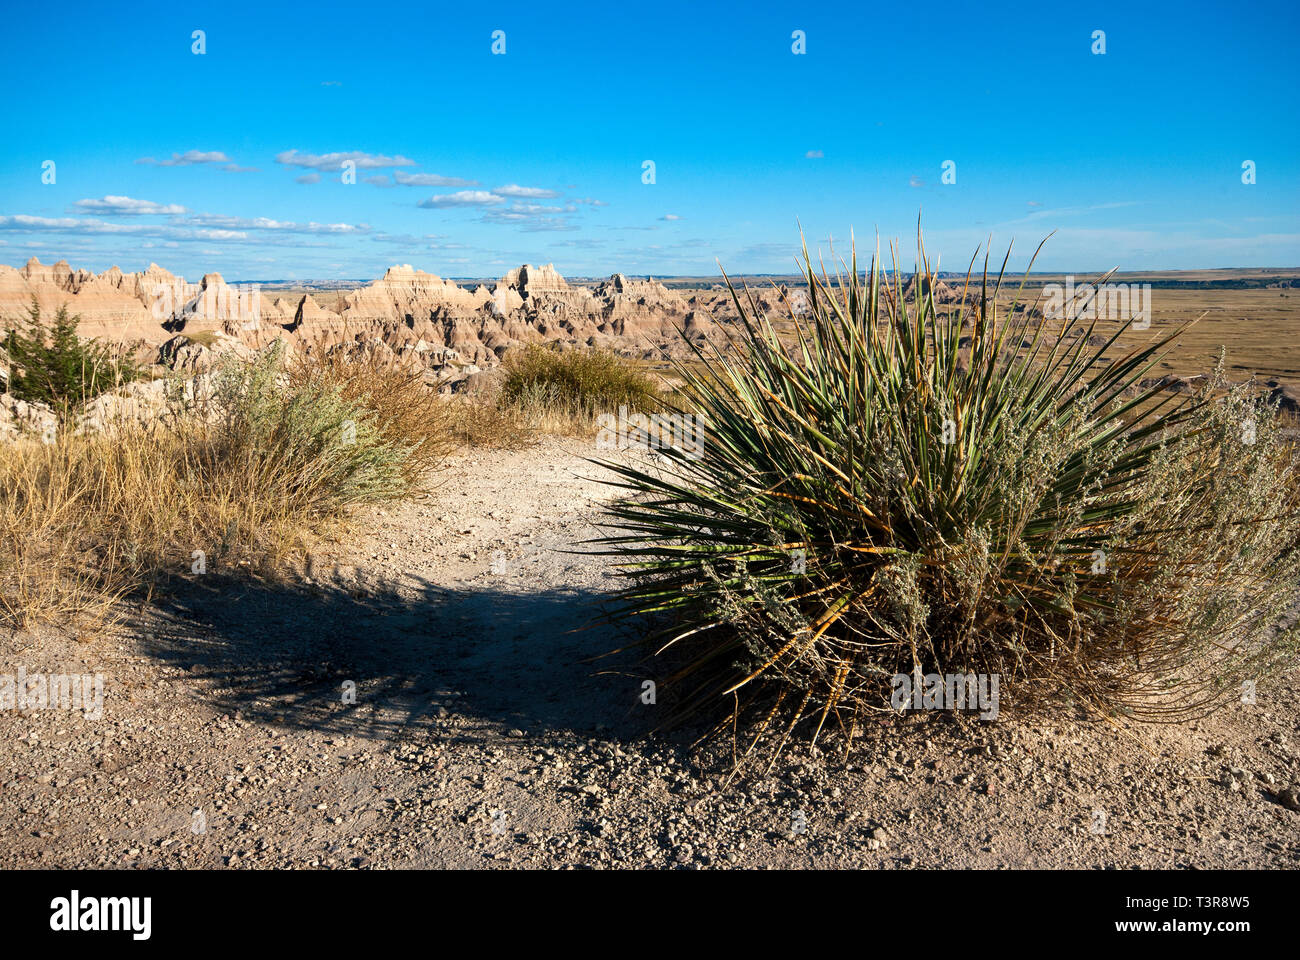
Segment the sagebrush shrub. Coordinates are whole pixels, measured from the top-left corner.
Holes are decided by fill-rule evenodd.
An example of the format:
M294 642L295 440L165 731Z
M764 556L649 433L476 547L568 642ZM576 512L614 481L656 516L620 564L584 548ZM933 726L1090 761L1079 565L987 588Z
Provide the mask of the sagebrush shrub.
M376 415L358 399L345 399L342 384L333 377L309 376L292 379L283 371L282 347L278 341L249 362L230 358L217 370L213 401L216 411L211 456L218 462L243 461L252 482L267 494L312 510L327 510L353 503L386 498L405 491L407 479L401 466L410 448L384 437L376 422Z

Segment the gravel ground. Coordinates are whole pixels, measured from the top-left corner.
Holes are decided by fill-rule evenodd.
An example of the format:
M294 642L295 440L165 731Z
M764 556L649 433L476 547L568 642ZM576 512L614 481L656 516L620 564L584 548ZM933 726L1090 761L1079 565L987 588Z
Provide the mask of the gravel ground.
M55 629L0 640L0 672L103 674L103 718L53 710L0 713L7 749L0 759L0 867L535 867L539 868L1064 867L1300 867L1300 671L1259 688L1255 705L1237 704L1210 719L1172 727L1051 720L963 724L941 718L886 720L862 737L847 760L798 747L768 779L740 782L719 793L728 749L691 755L684 739L646 737L656 706L641 704L635 670L601 674L586 659L618 644L605 627L582 630L613 581L608 561L572 552L574 543L592 536L596 501L610 496L581 441L551 440L519 452L474 452L454 460L430 497L360 515L340 543L320 546L294 587L235 585L198 577L177 594L131 611L119 629L89 642Z

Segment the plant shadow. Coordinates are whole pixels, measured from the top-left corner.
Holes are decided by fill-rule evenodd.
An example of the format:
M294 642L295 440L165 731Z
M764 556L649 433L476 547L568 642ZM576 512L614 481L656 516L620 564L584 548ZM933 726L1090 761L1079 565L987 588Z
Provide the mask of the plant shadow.
M182 581L135 615L128 624L147 654L188 672L216 710L257 722L372 738L437 738L445 742L499 740L504 732L594 734L630 740L644 734L649 724L635 715L641 681L634 675L604 674L610 664L589 661L621 645L613 629L593 624L599 613L596 596L576 590L514 590L508 584L449 588L424 581L376 591L350 584L221 582Z

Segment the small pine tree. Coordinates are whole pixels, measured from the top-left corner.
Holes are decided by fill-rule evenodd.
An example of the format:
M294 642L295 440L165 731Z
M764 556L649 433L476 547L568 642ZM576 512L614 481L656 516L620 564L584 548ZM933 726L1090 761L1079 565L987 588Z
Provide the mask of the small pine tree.
M19 399L47 404L62 416L108 389L134 379L139 374L132 362L117 357L104 345L94 340L84 340L76 333L81 317L68 314L66 305L60 306L54 317L52 330L44 323L38 301L33 296L25 331L15 323L4 337L3 346L10 360L9 392Z

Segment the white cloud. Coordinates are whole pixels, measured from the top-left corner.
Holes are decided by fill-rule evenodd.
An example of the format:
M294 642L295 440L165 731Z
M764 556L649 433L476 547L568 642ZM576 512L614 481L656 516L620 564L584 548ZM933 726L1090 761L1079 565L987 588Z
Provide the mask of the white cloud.
M1066 207L1051 209L1041 209L1042 204L1029 204L1038 208L1016 219L1005 222L1003 226L1018 224L1027 224L1044 219L1053 219L1058 217L1088 215L1096 211L1117 209L1134 206L1141 205L1144 201L1111 201L1097 204Z
M513 203L508 209L512 212L525 215L561 214L576 212L577 207L571 204L564 206L552 206L530 203Z
M424 242L418 237L411 234L393 234L381 232L373 235L369 238L371 242L397 244L407 246L415 246L424 247Z
M805 158L810 159L824 159L824 152L821 150L810 150L805 153Z
M534 204L514 204L504 209L494 209L486 211L481 219L483 223L519 226L524 232L559 231L578 230L578 226L572 223L568 215L576 210L575 206L555 207Z
M14 215L10 216L0 216L0 229L21 230L37 230L42 228L56 231L75 227L82 224L100 223L97 221L80 220L73 218L55 218L37 217L26 215ZM122 226L122 230L128 231L134 228ZM103 224L107 227L115 225Z
M245 239L247 235L239 231L195 229L186 229L171 225L115 224L89 219L35 217L23 215L0 216L0 230L35 233L58 233L92 235L130 235L183 240L212 240Z
M187 212L186 208L177 204L161 204L151 201L139 200L124 196L107 195L101 199L84 199L76 202L75 206L82 212L114 216L143 215L179 215Z
M479 190L464 190L449 194L434 195L420 202L419 206L423 208L440 208L474 206L488 206L503 203L505 198L493 192Z
M352 161L358 169L373 169L415 165L415 161L400 155L393 157L365 153L359 151L339 152L317 155L291 150L276 154L275 161L279 164L307 169L332 172L339 170L345 161Z
M314 184L319 183L321 179L321 175L315 171L295 178L295 182L302 184Z
M560 193L553 190L531 187L525 187L513 184L494 188L493 192L501 196L508 197L538 199L548 199L560 197Z
M517 225L525 232L540 232L576 230L580 228L571 222L567 217L534 213L511 208L504 210L488 210L481 219L485 223Z
M679 215L671 214L666 214L659 219L666 221L677 221L682 219Z
M112 223L97 219L68 217L52 218L24 215L0 216L0 233L23 235L23 247L69 250L103 239L116 240L125 246L112 252L113 257L121 258L156 241L157 245L172 246L194 243L283 244L282 234L300 235L293 243L294 249L327 248L333 244L311 241L307 234L331 238L371 233L369 225L338 223L330 224L277 221L266 218L242 218L222 215L203 214L174 218L166 224ZM58 242L44 243L36 238L42 235L58 235Z
M136 161L137 164L164 166L180 166L213 163L219 163L232 164L231 160L225 153L218 151L208 151L189 150L182 154L173 153L171 159L159 161L151 157L142 158Z
M422 173L408 174L401 171L395 171L393 177L396 184L406 186L459 187L478 186L480 182L456 177L449 177L436 174Z
M322 224L314 222L302 223L280 221L265 217L251 218L243 218L226 215L199 214L184 218L180 223L206 227L219 227L244 230L260 230L302 233L359 234L371 232L368 224L353 225L344 223Z

